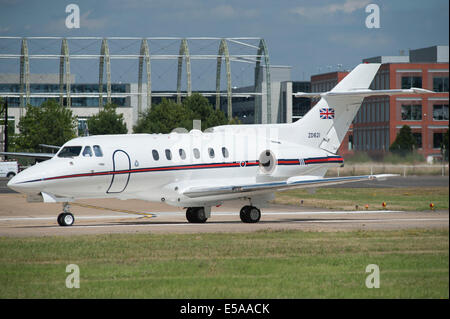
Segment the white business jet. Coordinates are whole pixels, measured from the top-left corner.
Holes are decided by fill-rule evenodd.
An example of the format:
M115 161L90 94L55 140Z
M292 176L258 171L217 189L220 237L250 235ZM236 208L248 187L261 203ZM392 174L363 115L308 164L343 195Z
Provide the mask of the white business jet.
M100 198L136 199L166 203L170 205L187 208L186 217L190 223L203 223L211 216L211 207L220 205L226 200L243 199L248 202L240 211L241 221L247 223L257 223L261 216L260 208L265 206L273 197L274 192L297 188L307 188L388 177L388 175L374 175L324 178L327 168L343 165L343 158L336 153L365 96L381 95L433 93L427 90L413 88L405 90L381 90L373 91L368 89L381 64L360 64L329 92L319 93L297 93L298 97L320 97L320 101L300 120L289 124L245 125L233 125L214 127L208 133L195 130L185 133L109 135L81 137L73 139L64 144L56 155L48 154L50 159L39 163L21 172L9 181L8 187L40 201L63 203L63 212L56 218L60 226L71 226L74 222L74 217L69 209L69 203L79 199Z

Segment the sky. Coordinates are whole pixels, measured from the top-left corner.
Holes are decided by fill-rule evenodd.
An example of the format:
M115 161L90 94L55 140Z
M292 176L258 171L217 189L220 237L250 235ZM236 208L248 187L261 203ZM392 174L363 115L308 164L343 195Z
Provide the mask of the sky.
M263 37L267 44L271 64L292 66L292 80L309 80L310 75L337 69L339 63L346 69L352 69L364 58L382 55L399 55L400 50L414 49L435 45L448 45L449 33L449 0L393 0L389 1L361 0L322 1L266 0L238 0L234 1L206 0L107 0L101 1L23 0L0 0L0 36L81 36L180 37ZM80 7L80 29L66 29L65 20L68 15L65 11L66 6L72 3ZM380 12L380 28L366 28L366 6L371 3L378 5Z

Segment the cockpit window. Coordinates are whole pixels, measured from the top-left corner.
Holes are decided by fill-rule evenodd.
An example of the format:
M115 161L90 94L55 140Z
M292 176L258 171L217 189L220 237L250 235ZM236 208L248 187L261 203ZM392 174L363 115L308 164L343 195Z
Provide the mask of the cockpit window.
M99 145L94 145L93 147L95 156L98 157L102 157L103 155L101 148Z
M91 147L90 146L86 146L83 151L82 155L85 157L91 157L93 156Z
M66 146L59 152L57 156L60 157L64 158L71 157L75 157L79 155L81 151L82 147L80 146Z

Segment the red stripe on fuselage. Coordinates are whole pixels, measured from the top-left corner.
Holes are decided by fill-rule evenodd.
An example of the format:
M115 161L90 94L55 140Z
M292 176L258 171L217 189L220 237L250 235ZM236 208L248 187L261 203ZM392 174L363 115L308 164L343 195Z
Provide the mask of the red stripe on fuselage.
M199 164L176 166L168 166L148 168L138 169L134 169L115 171L98 172L67 175L45 178L42 180L54 180L68 178L84 177L105 175L126 174L142 172L163 171L169 171L189 169L214 168L229 167L239 167L254 166L259 165L259 161L244 161L242 162L225 163L209 164ZM329 158L307 159L304 160L305 164L313 163L315 164L326 163L339 162L343 162L343 157L331 157ZM278 160L278 164L285 165L296 165L300 164L299 160Z

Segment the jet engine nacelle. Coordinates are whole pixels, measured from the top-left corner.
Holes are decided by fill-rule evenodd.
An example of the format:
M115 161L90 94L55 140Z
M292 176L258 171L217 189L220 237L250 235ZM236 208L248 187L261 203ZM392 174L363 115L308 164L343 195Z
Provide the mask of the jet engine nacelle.
M321 157L326 158L329 154L325 151L320 151L311 149L308 147L303 147L299 149L298 147L291 147L293 148L273 149L267 148L260 152L258 159L259 164L258 177L263 180L276 180L300 174L307 170L311 170L313 168L305 164L308 159Z

